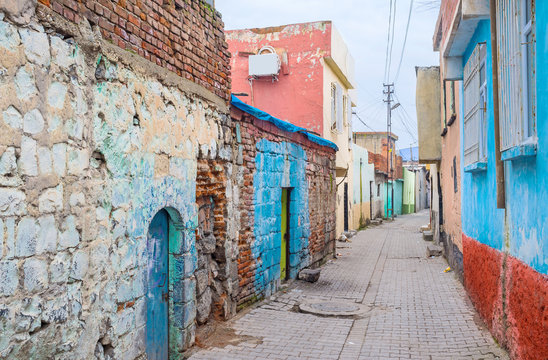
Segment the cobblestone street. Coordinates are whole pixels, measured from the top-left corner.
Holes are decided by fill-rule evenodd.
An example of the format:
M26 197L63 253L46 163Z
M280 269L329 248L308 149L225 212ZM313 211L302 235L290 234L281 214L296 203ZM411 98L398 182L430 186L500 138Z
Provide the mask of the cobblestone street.
M444 273L447 263L442 257L426 258L426 244L418 228L428 222L428 211L416 214L399 217L393 222L370 228L353 237L350 243L337 243L339 258L323 266L320 280L313 284L296 281L285 290L238 316L227 325L235 330L236 337L233 343L223 347L207 347L196 351L190 359L411 359L507 359L506 353L500 349L480 320L467 297L464 288L452 272ZM295 310L299 303L312 300L323 300L361 303L370 307L366 315L354 318L323 317L301 313Z

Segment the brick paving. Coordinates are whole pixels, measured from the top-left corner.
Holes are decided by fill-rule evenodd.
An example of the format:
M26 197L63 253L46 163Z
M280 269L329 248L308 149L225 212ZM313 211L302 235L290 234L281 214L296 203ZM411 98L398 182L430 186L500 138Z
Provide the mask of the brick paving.
M295 281L285 289L228 323L245 340L234 345L217 348L198 349L190 359L427 359L508 359L507 355L494 341L488 331L479 320L461 284L452 273L443 273L448 263L442 258L426 258L426 245L417 229L428 221L428 212L401 217L391 222L361 232L353 238L351 243L338 243L338 253L343 255L323 266L320 280L314 284ZM360 318L322 317L295 311L295 304L316 299L362 303L371 307L371 312Z

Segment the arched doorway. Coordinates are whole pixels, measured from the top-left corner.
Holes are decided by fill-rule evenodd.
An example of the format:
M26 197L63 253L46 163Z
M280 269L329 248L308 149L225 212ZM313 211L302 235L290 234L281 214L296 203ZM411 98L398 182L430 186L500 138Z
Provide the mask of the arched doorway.
M148 259L147 266L147 277L148 281L147 292L147 311L146 334L146 352L149 360L163 360L168 359L169 335L168 327L169 299L169 256L168 252L169 244L169 224L170 218L168 212L162 208L154 217L150 223L147 240Z

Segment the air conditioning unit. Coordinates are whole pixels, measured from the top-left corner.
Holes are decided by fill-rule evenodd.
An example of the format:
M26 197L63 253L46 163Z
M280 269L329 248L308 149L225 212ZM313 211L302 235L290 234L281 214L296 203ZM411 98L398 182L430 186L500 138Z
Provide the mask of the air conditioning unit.
M279 75L281 67L281 62L279 56L274 52L262 54L262 49L258 55L253 55L249 56L249 77L265 77L269 76L276 77Z

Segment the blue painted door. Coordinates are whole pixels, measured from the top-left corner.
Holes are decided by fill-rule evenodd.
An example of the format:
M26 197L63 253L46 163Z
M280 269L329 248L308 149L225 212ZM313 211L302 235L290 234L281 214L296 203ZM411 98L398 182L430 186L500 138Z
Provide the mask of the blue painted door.
M147 298L146 351L149 360L164 360L168 359L168 254L168 238L169 240L168 227L169 215L165 210L161 210L154 217L149 227L148 240L148 283Z

